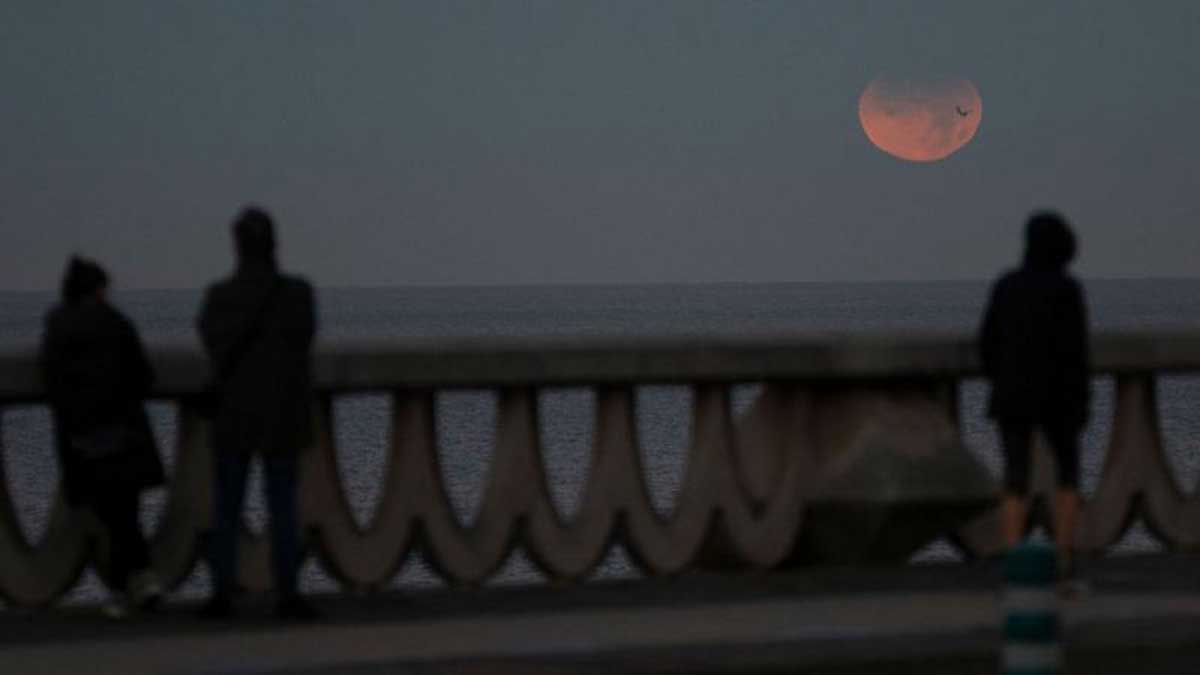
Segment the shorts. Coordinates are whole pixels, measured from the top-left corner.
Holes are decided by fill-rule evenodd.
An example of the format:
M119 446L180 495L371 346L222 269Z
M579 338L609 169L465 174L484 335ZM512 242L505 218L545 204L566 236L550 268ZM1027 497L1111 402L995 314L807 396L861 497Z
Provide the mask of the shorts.
M1028 493L1032 461L1032 444L1035 428L1041 429L1054 455L1057 468L1057 486L1064 489L1077 489L1079 470L1079 431L1075 425L1059 424L1039 424L1005 421L1000 424L1000 432L1006 464L1004 486L1008 494L1024 495Z

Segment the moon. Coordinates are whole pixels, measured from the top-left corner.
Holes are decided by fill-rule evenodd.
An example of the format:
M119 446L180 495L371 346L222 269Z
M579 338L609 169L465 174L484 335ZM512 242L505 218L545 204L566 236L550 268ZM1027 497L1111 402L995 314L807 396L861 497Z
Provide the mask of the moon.
M978 90L966 78L916 79L879 77L868 84L859 99L858 110L859 120L868 139L881 150L900 159L917 162L932 162L944 159L969 143L975 135L982 119L983 106Z

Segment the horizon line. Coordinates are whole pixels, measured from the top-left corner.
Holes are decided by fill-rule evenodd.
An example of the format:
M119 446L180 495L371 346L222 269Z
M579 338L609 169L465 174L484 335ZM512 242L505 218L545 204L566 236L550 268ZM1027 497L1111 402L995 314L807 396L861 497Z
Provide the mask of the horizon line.
M992 281L997 277L976 277L970 278L912 279L849 279L771 281L763 280L750 281L734 280L706 281L657 281L647 282L601 281L529 282L484 283L472 282L462 283L426 282L387 284L343 284L331 285L313 284L315 289L336 291L351 290L437 289L561 288L565 287L594 288L739 286L840 285L909 285L932 284L983 283ZM1075 276L1085 282L1138 281L1200 281L1200 276ZM144 286L117 286L117 291L142 292L177 292L204 291L206 284L199 286L148 287ZM0 293L13 294L31 294L54 293L57 289L51 287L42 289L0 288Z

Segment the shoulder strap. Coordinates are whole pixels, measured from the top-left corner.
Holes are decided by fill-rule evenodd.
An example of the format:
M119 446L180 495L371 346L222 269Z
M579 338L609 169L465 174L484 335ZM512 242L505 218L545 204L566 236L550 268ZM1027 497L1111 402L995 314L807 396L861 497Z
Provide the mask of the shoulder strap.
M245 330L234 344L224 360L218 367L219 380L225 380L235 372L249 348L260 334L265 323L265 319L282 283L281 277L276 276L269 291Z

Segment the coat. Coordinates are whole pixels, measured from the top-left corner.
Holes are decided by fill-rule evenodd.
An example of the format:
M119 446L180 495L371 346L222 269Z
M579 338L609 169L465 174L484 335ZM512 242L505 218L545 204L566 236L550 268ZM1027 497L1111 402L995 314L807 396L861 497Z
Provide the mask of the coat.
M149 393L154 377L143 347L133 324L116 309L101 300L90 299L74 304L56 306L47 314L40 352L40 363L51 409L57 450L67 499L73 506L92 502L116 491L139 490L161 484L164 480L164 471L142 402ZM123 429L120 441L127 447L116 455L99 459L85 457L73 440L96 430L115 427Z
M1089 347L1084 293L1079 283L1059 266L1041 263L1036 255L1028 258L1025 264L1001 277L993 287L981 330L980 347L984 373L992 384L988 414L1002 423L1063 424L1078 430L1087 421L1089 397Z
M209 286L196 324L213 370L218 398L212 433L214 447L220 451L293 454L313 444L313 394L310 369L311 350L316 328L313 289L304 279L279 273L271 263L243 263L232 277Z

